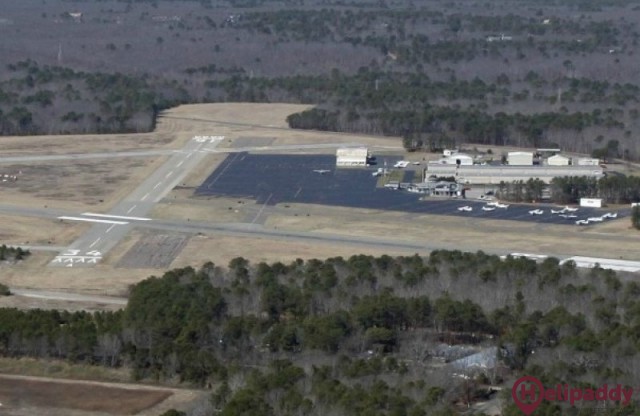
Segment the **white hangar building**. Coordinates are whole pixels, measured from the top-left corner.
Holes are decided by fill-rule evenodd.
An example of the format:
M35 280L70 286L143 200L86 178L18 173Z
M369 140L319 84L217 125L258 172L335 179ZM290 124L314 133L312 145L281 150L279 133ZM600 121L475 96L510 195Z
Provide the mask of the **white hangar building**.
M337 149L336 156L336 167L362 166L367 166L368 153L368 149L363 147L357 148L341 148Z
M533 165L533 152L509 152L507 156L507 161L508 165L517 166L529 166Z
M570 163L570 159L567 157L560 155L556 155L549 157L547 160L547 164L550 166L568 166Z

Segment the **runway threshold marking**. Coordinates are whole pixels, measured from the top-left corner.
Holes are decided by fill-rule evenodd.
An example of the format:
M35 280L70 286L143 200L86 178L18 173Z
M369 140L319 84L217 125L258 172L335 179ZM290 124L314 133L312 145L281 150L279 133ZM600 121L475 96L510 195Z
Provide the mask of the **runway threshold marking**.
M100 223L104 223L118 225L124 225L129 223L125 221L120 221L106 220L91 218L81 217L62 216L57 218L62 220L79 221L91 222Z
M82 214L83 215L97 217L111 218L127 220L140 221L151 221L151 218L142 217L124 216L106 214L92 213L87 212Z

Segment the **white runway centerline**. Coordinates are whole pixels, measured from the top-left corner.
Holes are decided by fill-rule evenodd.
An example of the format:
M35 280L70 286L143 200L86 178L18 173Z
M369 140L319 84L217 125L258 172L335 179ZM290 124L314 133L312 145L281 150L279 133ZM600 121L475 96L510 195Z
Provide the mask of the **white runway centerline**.
M97 238L89 247L89 248L93 248L93 246L95 246L101 239L101 237Z
M124 216L105 214L93 213L86 212L81 215L97 217L111 218L128 220L139 221L151 221L151 218L141 217Z
M104 223L118 225L123 225L128 224L128 222L122 221L103 220L99 219L89 218L79 217L62 216L57 218L64 220L77 221L82 221L100 223Z
M127 211L127 215L128 214L138 205L134 205Z

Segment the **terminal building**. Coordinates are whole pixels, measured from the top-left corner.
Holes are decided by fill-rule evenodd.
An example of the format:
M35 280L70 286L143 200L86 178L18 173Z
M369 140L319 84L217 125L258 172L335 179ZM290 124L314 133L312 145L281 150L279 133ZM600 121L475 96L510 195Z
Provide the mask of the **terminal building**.
M356 148L341 148L337 149L336 156L336 167L342 167L367 166L369 156L367 148L361 147Z
M550 183L554 177L578 176L585 176L599 179L604 176L603 170L601 166L579 165L553 166L552 165L536 166L488 165L474 165L468 166L448 165L435 163L431 163L426 166L425 177L433 176L440 177L455 177L458 182L466 184L498 184L501 182L509 182L521 180L525 182L530 179L539 179L546 183Z

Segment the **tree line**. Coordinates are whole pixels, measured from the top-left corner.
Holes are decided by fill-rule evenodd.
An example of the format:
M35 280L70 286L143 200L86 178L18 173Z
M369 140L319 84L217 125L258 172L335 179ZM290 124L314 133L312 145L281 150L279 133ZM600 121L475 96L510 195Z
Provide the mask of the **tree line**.
M208 263L197 270L190 267L168 271L161 277L152 277L132 286L126 309L114 312L72 312L0 309L0 355L11 357L50 357L96 365L129 367L135 380L175 380L212 389L211 406L222 414L382 414L453 414L457 402L470 403L487 393L485 383L503 384L516 375L536 371L545 377L570 382L578 379L638 383L634 365L639 364L637 326L640 321L640 285L601 268L585 271L551 258L540 263L524 258L490 256L482 252L434 251L429 256L379 257L359 255L348 258L252 264L238 257L225 268ZM471 372L465 384L451 377L454 367L434 367L440 346L468 345L477 351L496 346L503 370ZM580 360L564 361L566 354L589 361L585 368ZM612 353L624 357L624 361L611 362ZM453 363L459 356L446 358Z
M566 176L553 178L549 185L536 178L532 178L526 181L521 180L509 182L502 181L498 186L497 193L498 197L505 200L516 202L534 202L543 199L544 190L549 190L551 202L562 204L578 204L581 198L601 198L605 203L618 205L640 202L640 177L612 174L599 179L585 176Z

